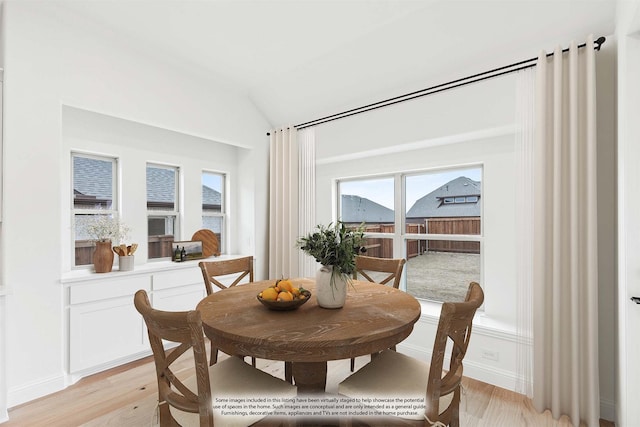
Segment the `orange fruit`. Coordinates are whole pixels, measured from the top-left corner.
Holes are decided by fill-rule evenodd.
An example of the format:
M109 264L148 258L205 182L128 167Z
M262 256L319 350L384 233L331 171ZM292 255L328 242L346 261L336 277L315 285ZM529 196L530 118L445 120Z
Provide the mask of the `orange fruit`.
M285 279L278 281L277 285L280 289L282 292L282 290L290 292L293 290L293 286L290 280L286 279Z
M262 299L275 301L278 297L278 293L275 289L275 288L270 287L262 291Z
M278 294L277 299L277 301L293 301L293 296L290 292L286 291L282 291Z
M296 297L300 295L300 291L299 288L293 287L291 291L294 296Z

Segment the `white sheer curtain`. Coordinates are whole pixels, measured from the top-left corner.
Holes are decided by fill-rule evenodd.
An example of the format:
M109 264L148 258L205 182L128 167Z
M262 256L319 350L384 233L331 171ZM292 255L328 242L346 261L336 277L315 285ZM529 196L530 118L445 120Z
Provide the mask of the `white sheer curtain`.
M533 165L535 117L535 70L531 67L518 72L516 82L517 103L516 108L517 131L515 144L516 158L516 203L518 239L517 246L517 279L516 284L517 306L517 330L518 340L516 348L516 391L529 397L533 397L533 349L532 310L533 246L534 235L533 224Z
M564 55L559 47L549 59L543 52L538 59L537 69L534 207L534 271L533 275L534 351L534 405L539 412L549 408L555 419L566 413L576 427L581 422L594 427L599 426L599 410L597 268L596 149L595 114L595 62L592 36L584 49L579 49L573 42L568 53Z
M269 278L294 277L299 277L298 262L298 250L295 245L298 235L298 160L297 131L293 126L270 131L270 187L269 202L270 206L269 231Z
M316 266L314 260L304 255L296 244L299 237L315 227L315 132L313 128L307 128L297 132L293 126L270 131L270 188L269 251L269 278L310 276L315 274Z
M316 214L315 203L316 192L315 169L316 162L315 151L315 128L306 128L298 131L299 151L299 200L300 204L299 215L299 236L305 235L312 231L316 227L315 212ZM299 275L303 277L313 277L318 269L318 265L314 259L298 250Z

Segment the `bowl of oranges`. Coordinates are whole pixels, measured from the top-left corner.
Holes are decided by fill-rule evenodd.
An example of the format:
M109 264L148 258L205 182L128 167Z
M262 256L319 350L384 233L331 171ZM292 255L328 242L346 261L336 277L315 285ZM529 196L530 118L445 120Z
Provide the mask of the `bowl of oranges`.
M275 283L266 288L257 295L257 299L268 308L272 310L279 310L283 311L296 309L308 301L311 295L311 292L301 287L297 287L288 279L278 279Z

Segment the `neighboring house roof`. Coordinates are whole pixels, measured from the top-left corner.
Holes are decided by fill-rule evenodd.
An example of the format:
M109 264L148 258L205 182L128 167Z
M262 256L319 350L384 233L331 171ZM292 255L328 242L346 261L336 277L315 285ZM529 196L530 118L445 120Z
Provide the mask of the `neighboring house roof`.
M92 200L112 200L112 189L111 180L106 178L113 175L112 168L113 164L107 161L77 156L74 159L74 196L76 200L83 200L90 204ZM159 168L149 168L146 181L148 202L172 204L175 199L175 187L174 183L175 175L174 170ZM204 205L221 206L221 193L202 184L202 196Z
M370 200L356 195L342 195L342 214L341 221L348 223L359 223L363 222L372 223L379 223L394 222L394 211L388 208Z
M111 179L105 179L113 174L112 168L113 164L111 162L83 157L75 156L74 159L73 169L74 175L73 179L74 185L74 195L76 198L89 199L93 198L101 200L112 200L112 190Z
M406 218L426 218L459 217L479 217L481 210L481 187L480 182L461 176L443 185L437 189L417 200L407 213ZM445 198L465 197L468 196L477 196L479 201L470 203L445 203Z
M207 186L202 185L202 196L203 204L206 205L217 206L221 206L221 193Z
M146 183L147 201L150 202L171 204L176 200L175 191L175 170L155 167L147 168Z

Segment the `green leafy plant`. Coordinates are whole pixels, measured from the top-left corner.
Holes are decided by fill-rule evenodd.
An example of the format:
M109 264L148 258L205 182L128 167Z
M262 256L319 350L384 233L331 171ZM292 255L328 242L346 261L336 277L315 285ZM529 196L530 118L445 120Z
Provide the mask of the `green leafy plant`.
M364 235L364 225L354 228L349 228L341 220L334 224L330 223L328 226L318 225L315 231L298 239L298 245L302 251L311 256L318 262L325 266L333 266L332 279L334 274L343 274L350 277L355 271L355 257L360 253L365 252L364 244L365 240Z

